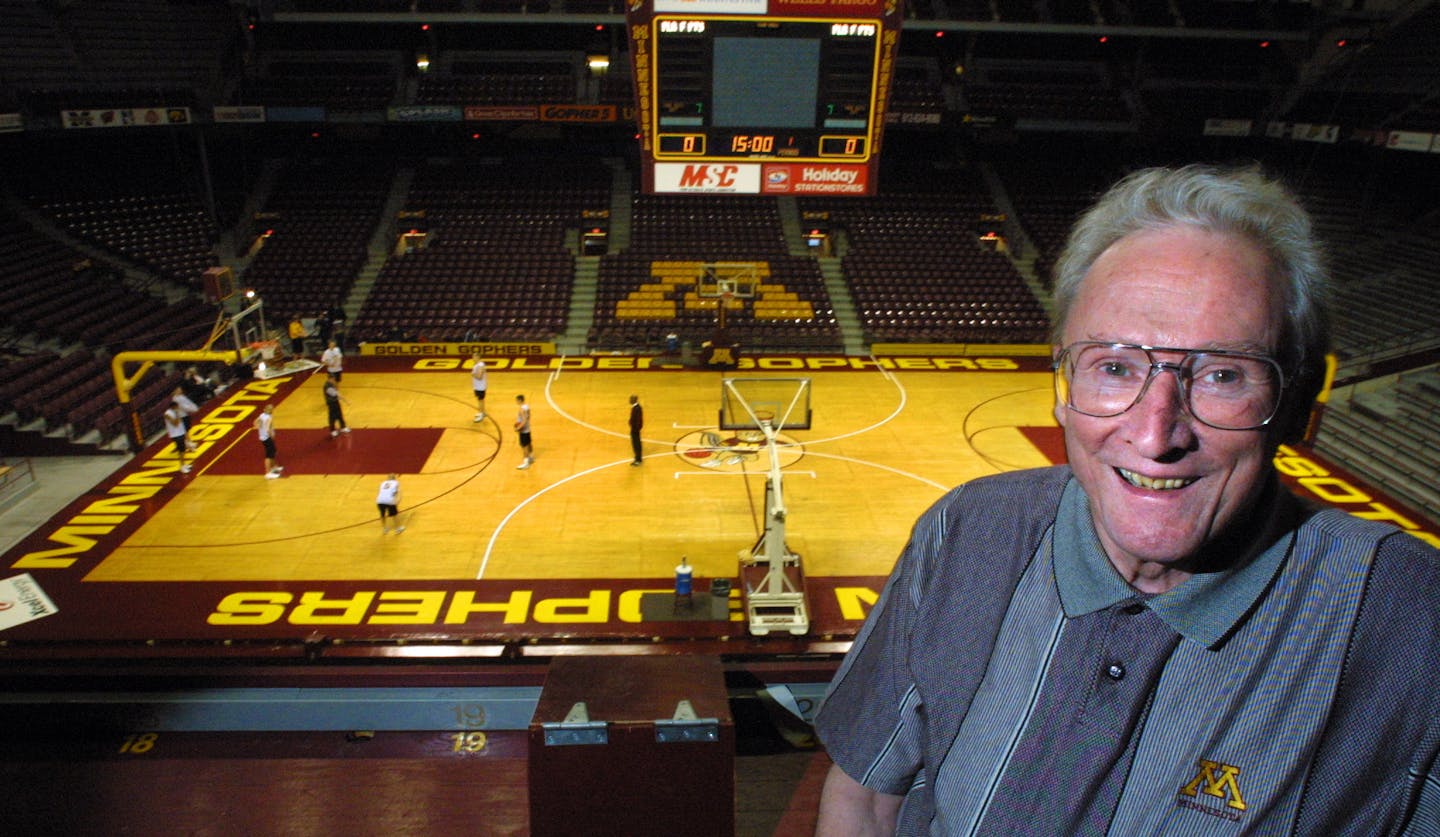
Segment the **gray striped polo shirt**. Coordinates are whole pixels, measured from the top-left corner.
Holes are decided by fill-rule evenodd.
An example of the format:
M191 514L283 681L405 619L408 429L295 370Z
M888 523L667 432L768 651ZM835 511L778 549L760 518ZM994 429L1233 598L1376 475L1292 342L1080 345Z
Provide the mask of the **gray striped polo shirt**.
M1335 511L1318 512L1242 566L1196 576L1166 594L1142 599L1111 569L1094 533L1083 492L1063 468L989 478L951 493L918 521L910 544L833 685L816 723L831 756L848 774L882 793L907 794L900 834L990 834L1239 835L1433 833L1438 700L1384 632L1392 630L1431 664L1440 645L1440 555L1415 539ZM1357 650L1374 659L1356 663Z

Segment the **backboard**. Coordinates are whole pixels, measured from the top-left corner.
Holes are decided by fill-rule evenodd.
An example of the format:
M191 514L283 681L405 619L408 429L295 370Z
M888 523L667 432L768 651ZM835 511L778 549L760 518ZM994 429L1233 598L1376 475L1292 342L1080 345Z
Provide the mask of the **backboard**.
M811 378L800 378L731 377L722 379L719 428L723 430L761 430L767 423L772 430L805 430L811 428Z
M746 299L753 298L762 277L760 266L753 262L718 262L700 264L696 278L696 296L702 298L721 298Z

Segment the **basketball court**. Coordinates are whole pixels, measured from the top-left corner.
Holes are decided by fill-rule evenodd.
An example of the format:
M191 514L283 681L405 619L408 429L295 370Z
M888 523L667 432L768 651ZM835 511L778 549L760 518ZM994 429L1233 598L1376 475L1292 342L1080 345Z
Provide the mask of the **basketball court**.
M691 368L651 356L491 357L485 420L477 421L467 356L416 343L404 355L348 357L342 387L350 434L329 435L320 375L308 366L236 384L205 405L191 434L200 446L185 474L167 440L156 442L5 555L7 586L19 589L3 636L11 654L173 656L380 655L547 656L574 650L642 652L652 647L757 656L841 652L877 595L918 514L951 487L979 476L1063 460L1046 356L1041 347L1012 347L1004 354L843 357L759 356L722 371ZM756 585L742 574L764 540L778 483L784 548L802 574L808 620L801 631L756 632L746 623L744 599ZM1398 522L1433 540L1435 527L1308 452L1284 448L1281 471L1316 499ZM282 478L267 480L252 421L265 403L273 403ZM401 534L383 534L374 500L379 483L390 472L399 475ZM519 394L531 404L535 462L523 471L514 425ZM643 466L632 466L627 424L630 394L638 395L645 414ZM769 427L774 443L733 395L737 381ZM677 567L683 563L693 577L693 596L676 600Z

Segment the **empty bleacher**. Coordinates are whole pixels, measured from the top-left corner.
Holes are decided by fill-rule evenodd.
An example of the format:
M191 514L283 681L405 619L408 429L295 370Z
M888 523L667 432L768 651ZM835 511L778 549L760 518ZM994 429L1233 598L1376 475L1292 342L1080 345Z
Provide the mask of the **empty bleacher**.
M345 298L367 256L367 247L380 221L381 209L391 186L392 170L373 159L329 160L291 163L279 176L261 211L251 218L251 231L256 242L254 253L241 277L244 284L255 289L265 301L267 314L276 319L297 316L315 316Z
M160 192L107 197L93 192L88 196L58 197L42 201L38 206L69 232L81 239L101 246L155 272L158 276L187 287L199 288L204 270L220 263L213 249L219 233L214 222L195 198L187 194Z
M158 107L193 106L220 95L226 71L238 64L242 48L238 9L227 3L175 3L164 0L95 0L83 3L44 3L4 0L0 9L5 25L0 28L0 74L7 86L19 92L26 108L34 114L68 108Z
M868 342L1044 342L1049 318L1007 255L982 247L975 234L981 216L998 212L983 184L971 171L941 172L931 169L900 176L873 199L860 203L835 199L806 199L800 202L803 211L829 213L832 230L838 230L849 244L841 262Z
M247 77L237 89L236 103L278 108L291 107L314 107L336 112L379 111L392 103L397 93L402 57L396 52L367 53L357 52L340 58L309 53L272 55L257 72Z
M1435 260L1440 258L1440 249L1432 239L1411 234L1365 248L1369 255L1386 257L1372 262L1364 275L1358 275L1351 264L1340 270L1348 273L1350 280L1341 285L1337 297L1337 351L1343 365L1371 363L1440 346L1440 271Z
M1433 520L1440 519L1440 488L1435 480L1440 470L1440 367L1431 366L1347 393L1327 410L1315 442L1315 448L1363 477L1372 485L1381 486L1392 496Z
M10 216L0 220L0 325L10 336L11 354L0 375L0 416L13 415L16 422L77 439L98 432L98 441L107 442L125 430L126 413L119 408L107 357L124 350L199 349L212 330L214 311L194 296L173 301L129 287L114 270L94 263L81 252L47 239L30 226ZM159 430L159 413L168 400L169 388L151 389L161 377L156 375L131 397L142 410L143 426L149 431Z
M1417 4L1392 33L1379 26L1376 33L1392 36L1371 39L1355 38L1346 49L1336 48L1325 65L1323 75L1300 96L1288 117L1298 121L1382 126L1428 131L1440 130L1440 117L1434 107L1435 91L1440 84L1440 67L1435 60L1435 45L1440 37L1440 6ZM1420 106L1428 100L1430 108Z
M440 56L418 80L416 104L467 105L532 105L558 103L577 102L577 82L583 66L583 55L577 53L567 56L562 53L548 61L486 57L472 53L454 53Z
M585 211L608 208L609 170L596 161L570 163L558 161L430 162L416 169L402 215L396 222L397 236L413 228L426 234L423 246L390 254L351 329L359 341L397 338L443 340L554 340L565 328L574 279L574 255L566 244L573 241Z
M601 257L594 322L589 341L593 349L658 348L669 333L696 346L715 335L721 301L701 297L699 286L707 264L727 263L751 266L756 276L753 300L733 299L726 307L727 337L748 348L803 348L819 351L837 351L842 341L818 265L811 257L790 255L775 199L764 198L657 195L633 196L629 249Z

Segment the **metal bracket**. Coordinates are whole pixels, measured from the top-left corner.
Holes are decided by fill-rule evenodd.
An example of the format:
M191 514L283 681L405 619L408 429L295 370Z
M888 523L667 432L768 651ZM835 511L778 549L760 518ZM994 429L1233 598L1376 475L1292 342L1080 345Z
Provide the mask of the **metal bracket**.
M608 725L604 721L590 721L587 705L583 702L577 702L572 706L564 721L542 723L545 746L598 745L608 744Z
M698 718L690 701L683 699L678 702L672 719L656 719L655 724L657 743L719 742L719 721L715 718Z

